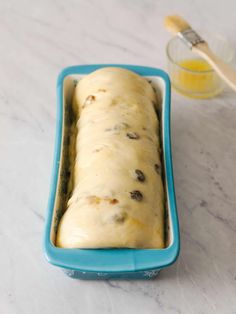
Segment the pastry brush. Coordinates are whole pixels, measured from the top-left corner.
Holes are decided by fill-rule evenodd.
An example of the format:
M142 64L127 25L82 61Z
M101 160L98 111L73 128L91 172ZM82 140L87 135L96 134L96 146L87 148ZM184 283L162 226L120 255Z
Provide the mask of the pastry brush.
M187 45L192 51L200 56L207 61L218 74L232 89L236 91L236 71L214 54L209 47L206 41L194 30L192 28L183 18L177 15L167 16L164 21L164 24L167 29L168 30L175 35L178 35Z

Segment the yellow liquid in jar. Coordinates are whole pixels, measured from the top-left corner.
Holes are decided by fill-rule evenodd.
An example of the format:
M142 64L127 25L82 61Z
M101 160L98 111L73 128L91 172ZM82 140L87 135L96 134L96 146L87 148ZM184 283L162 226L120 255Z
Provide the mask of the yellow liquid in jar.
M179 65L189 70L195 71L199 71L199 72L203 71L207 71L212 70L212 68L205 60L201 59L187 59L179 62Z
M214 71L210 71L213 69L204 59L187 59L179 62L178 65L180 66L173 76L173 81L176 88L182 93L191 97L198 98L206 98L211 97L218 93L217 88L218 83L219 85L219 79Z

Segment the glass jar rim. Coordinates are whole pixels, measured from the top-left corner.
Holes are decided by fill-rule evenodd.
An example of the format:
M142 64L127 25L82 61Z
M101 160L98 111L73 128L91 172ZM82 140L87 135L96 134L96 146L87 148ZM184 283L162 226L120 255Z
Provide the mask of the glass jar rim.
M191 70L181 65L176 61L173 58L170 53L170 46L174 41L178 40L181 42L182 42L181 38L180 38L176 35L169 40L166 46L166 53L167 57L169 60L171 62L181 69L187 72L193 73L197 75L199 74L206 73L212 73L216 71L214 69L206 70ZM210 34L212 35L216 38L221 39L219 40L224 41L228 46L229 51L230 49L230 57L224 62L229 63L233 60L234 56L234 51L228 40L223 36L219 34L213 33L215 34ZM204 59L200 57L199 57L199 59ZM183 44L184 45L185 45L184 41ZM190 48L189 50L191 51Z

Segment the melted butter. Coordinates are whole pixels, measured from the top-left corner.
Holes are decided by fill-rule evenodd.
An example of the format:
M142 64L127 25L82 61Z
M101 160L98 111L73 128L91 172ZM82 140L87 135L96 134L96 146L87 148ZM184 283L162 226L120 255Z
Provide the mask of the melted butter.
M196 98L206 98L214 96L216 94L216 90L219 80L215 72L210 70L213 68L203 59L185 59L178 63L181 68L174 75L174 83L175 87L184 94Z
M201 59L187 59L180 62L179 61L179 65L189 70L195 71L199 71L199 72L203 71L207 71L212 70L212 68L205 60Z

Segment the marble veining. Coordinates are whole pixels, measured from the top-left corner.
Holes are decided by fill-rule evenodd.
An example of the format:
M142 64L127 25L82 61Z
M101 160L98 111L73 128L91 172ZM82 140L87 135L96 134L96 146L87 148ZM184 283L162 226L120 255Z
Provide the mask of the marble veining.
M177 262L169 268L160 272L157 279L148 281L105 281L93 282L77 281L65 276L63 272L47 263L42 253L42 241L52 163L56 113L56 78L61 68L75 64L104 63L127 63L166 68L165 47L170 35L162 27L163 16L172 13L181 13L198 29L207 29L226 34L236 51L235 32L235 1L195 0L191 1L137 0L118 1L48 0L38 1L34 0L8 1L0 0L1 37L0 54L0 142L1 146L0 163L0 192L2 203L0 214L0 241L1 247L0 270L0 314L52 313L63 314L109 314L200 313L218 313L229 314L236 313L236 169L235 165L236 147L236 95L229 90L212 100L191 100L172 92L172 135L173 157L176 191L181 230L181 253Z

